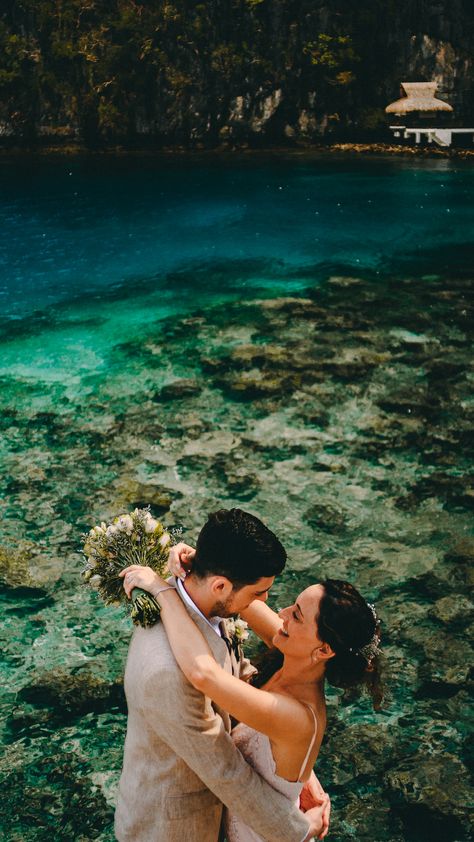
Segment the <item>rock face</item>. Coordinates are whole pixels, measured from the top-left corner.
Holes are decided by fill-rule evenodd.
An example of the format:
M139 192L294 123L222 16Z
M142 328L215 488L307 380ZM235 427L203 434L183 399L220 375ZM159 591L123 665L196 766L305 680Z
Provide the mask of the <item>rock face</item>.
M472 82L474 45L472 4L442 2L381 4L368 0L357 4L344 2L251 0L238 4L225 0L190 6L183 0L161 4L137 4L130 0L108 10L94 0L76 15L74 3L65 11L52 12L46 0L30 5L9 4L3 13L0 40L2 103L0 111L0 138L5 142L78 142L91 146L107 143L202 146L225 144L263 145L315 141L323 137L358 139L383 137L386 120L383 108L398 95L401 80L436 80L440 91L454 106L456 119L465 124L473 120Z

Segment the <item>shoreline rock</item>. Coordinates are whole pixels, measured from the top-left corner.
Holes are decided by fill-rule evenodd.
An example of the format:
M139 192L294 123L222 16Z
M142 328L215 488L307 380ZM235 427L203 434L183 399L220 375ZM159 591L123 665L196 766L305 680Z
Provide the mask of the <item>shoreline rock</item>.
M145 146L141 148L132 148L114 144L97 148L90 148L82 144L46 145L23 146L16 144L0 146L0 156L17 155L21 157L29 156L84 155L99 157L106 156L161 157L220 158L241 156L247 158L283 157L300 158L325 155L358 156L364 155L433 158L474 159L474 149L464 148L452 148L444 149L425 146L384 143L366 143L352 142L350 143L316 144L296 144L288 147L270 146L263 148L250 148L244 144L223 144L213 147L208 147L198 144L193 147L178 146L150 148Z

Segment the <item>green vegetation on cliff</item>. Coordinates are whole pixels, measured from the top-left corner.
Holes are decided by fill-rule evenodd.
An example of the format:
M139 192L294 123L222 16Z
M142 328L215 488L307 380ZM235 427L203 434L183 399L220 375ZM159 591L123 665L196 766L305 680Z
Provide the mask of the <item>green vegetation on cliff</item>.
M142 143L146 137L155 144L266 143L319 138L324 135L353 136L376 132L384 123L384 106L397 96L400 80L436 78L462 120L474 117L474 93L471 82L473 64L474 12L468 0L360 0L337 0L330 4L317 0L210 0L201 3L181 0L4 0L0 21L0 134L4 139L73 138L92 146L102 143Z

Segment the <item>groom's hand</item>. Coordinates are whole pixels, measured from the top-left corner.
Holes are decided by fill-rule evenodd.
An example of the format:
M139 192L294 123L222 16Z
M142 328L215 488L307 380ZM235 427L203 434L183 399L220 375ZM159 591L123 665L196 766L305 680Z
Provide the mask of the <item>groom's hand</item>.
M179 542L179 543L171 547L168 559L168 568L171 574L180 579L185 580L187 574L191 572L192 568L192 562L197 551L183 542Z

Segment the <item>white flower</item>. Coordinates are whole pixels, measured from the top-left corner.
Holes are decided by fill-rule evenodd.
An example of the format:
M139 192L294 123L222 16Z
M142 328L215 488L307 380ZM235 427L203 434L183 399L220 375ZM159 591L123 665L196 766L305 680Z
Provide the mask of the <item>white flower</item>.
M91 569L85 569L87 570L83 571L83 578L85 582L88 582L90 580L92 573Z
M92 556L88 556L87 561L90 569L96 567L97 563L97 559Z
M91 532L91 535L95 536L99 536L105 533L105 529L104 529L100 526L96 525Z
M240 618L239 618L234 621L234 633L237 640L241 642L249 638L249 634L248 627L248 623Z
M100 526L103 531L106 532L107 528L107 526L105 522L101 522Z
M131 532L133 529L133 521L131 515L124 515L119 517L117 526L119 530L124 531Z
M233 638L235 634L235 623L233 619L229 618L225 620L225 625L226 631L227 633L230 638Z
M158 525L156 520L155 520L151 517L145 519L144 526L146 534L147 533L153 533Z
M114 535L118 533L119 529L116 525L111 524L107 527L106 534L109 537Z
M98 575L95 575L90 578L89 583L93 589L97 590L99 587L102 581L102 577Z
M165 531L159 540L159 543L163 548L167 546L171 539L171 537L168 532L167 534Z

